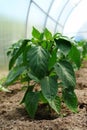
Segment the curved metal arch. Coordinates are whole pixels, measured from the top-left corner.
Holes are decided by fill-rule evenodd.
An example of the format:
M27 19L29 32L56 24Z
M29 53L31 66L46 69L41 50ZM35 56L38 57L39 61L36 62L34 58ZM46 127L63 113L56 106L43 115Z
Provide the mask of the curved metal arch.
M57 21L44 11L36 2L32 0L32 2L43 12L46 16L47 14L47 18L48 17L54 22L58 24L59 24ZM61 26L61 25L60 24L60 26Z
M48 10L46 13L35 1L31 0L30 0L27 12L26 20L25 25L25 38L27 38L27 31L28 27L29 15L31 4L34 3L46 16L43 28L45 28L47 22L48 16L54 23L55 21L56 26L59 25L62 27L63 27L60 23L56 22L58 21L56 20L49 15L50 9L51 11L52 4L53 4L55 0L52 0ZM64 9L64 8L63 7L63 9ZM56 27L55 26L55 28L56 28Z
M27 31L28 27L29 15L30 8L32 3L34 3L46 16L43 28L45 28L47 22L48 16L54 23L55 21L55 25L54 34L56 32L58 24L59 25L62 27L62 33L66 22L68 19L70 15L74 8L75 9L76 8L81 1L81 0L76 4L75 5L71 10L67 16L64 22L63 26L58 22L56 21L59 21L60 17L61 19L61 15L63 12L65 7L66 7L70 0L67 0L62 9L59 16L58 16L57 20L56 20L49 15L50 9L51 11L52 4L53 4L55 0L52 0L48 10L46 13L35 1L31 0L30 0L27 12L26 20L25 27L25 36L27 39Z
M27 29L28 25L29 13L32 2L32 0L30 0L27 12L26 20L25 25L25 38L27 38Z
M70 15L75 8L79 5L82 0L81 0L76 4L75 5L71 10L67 16L64 23L63 28L64 29L65 24L67 21Z
M48 16L52 6L55 0L52 0L48 10L47 13L44 24L43 28L45 28L47 21Z
M57 20L58 22L60 18L62 13L63 13L64 8L66 7L69 1L70 0L67 0L62 9L59 16L58 16ZM54 31L55 34L57 27L58 24L56 23Z

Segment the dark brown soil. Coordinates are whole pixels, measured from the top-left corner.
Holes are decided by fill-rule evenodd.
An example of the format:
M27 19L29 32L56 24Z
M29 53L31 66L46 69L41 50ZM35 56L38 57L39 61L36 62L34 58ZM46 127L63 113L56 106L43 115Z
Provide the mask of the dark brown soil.
M40 106L40 108L37 113L36 116L35 120L33 120L30 118L29 117L24 107L24 106L19 104L25 92L21 91L21 85L19 84L17 84L11 87L11 91L10 93L0 92L0 130L87 130L87 62L84 62L84 66L77 72L76 73L77 81L77 85L75 91L77 95L78 99L78 113L74 114L63 105L61 112L61 115L53 115L48 112L45 111L45 106Z

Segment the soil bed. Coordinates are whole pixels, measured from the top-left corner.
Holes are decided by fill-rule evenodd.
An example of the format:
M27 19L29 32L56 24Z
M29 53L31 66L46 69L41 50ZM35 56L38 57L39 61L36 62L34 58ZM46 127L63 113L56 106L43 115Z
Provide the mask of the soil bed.
M40 107L36 116L35 120L30 119L24 107L24 106L19 104L25 92L21 91L21 86L20 84L16 84L16 85L10 87L11 89L11 93L0 92L0 130L87 130L87 62L84 62L84 66L77 72L76 73L77 81L77 85L75 91L77 95L78 99L78 113L74 114L63 105L63 107L61 111L61 116L55 116L53 112L53 115L50 115L50 113L46 113L44 107L46 106L40 106Z

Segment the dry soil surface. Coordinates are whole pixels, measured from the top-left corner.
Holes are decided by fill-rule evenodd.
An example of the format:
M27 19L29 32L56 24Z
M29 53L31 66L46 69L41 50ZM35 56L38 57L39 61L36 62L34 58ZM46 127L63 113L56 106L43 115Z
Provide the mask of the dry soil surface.
M24 94L24 92L19 89L21 89L21 85L19 84L13 85L15 86L10 87L11 91L10 93L0 92L0 130L87 130L87 62L84 62L84 66L77 72L76 73L77 81L77 85L75 91L77 95L78 99L78 113L75 114L70 111L64 105L61 111L61 116L57 116L56 118L52 118L49 114L44 112L44 109L40 110L40 114L39 112L34 120L30 119L24 107L24 106L19 104ZM41 112L42 110L42 114Z

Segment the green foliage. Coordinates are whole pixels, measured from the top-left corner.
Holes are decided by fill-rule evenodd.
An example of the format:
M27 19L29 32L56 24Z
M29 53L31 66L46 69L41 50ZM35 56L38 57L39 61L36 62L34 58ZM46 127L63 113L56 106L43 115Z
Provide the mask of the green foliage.
M42 92L44 96L47 100L49 102L53 100L53 98L54 100L57 94L58 86L57 85L57 81L55 81L55 79L51 77L44 77L41 81L41 86Z
M68 38L64 37L59 37L61 38L55 39L56 45L57 43L58 48L60 51L62 53L66 56L69 52L72 46L71 47L71 43Z
M76 46L80 52L81 56L81 61L84 61L82 60L87 59L87 40L83 40L76 42Z
M69 57L71 60L71 61L75 63L78 68L80 68L81 64L81 56L80 52L76 46L74 45L73 45L69 53Z
M31 118L34 118L38 107L39 102L40 103L47 103L55 112L59 113L61 108L61 105L62 99L70 109L75 112L77 111L77 100L76 96L74 92L76 81L74 70L74 64L77 68L80 67L80 54L78 50L70 38L62 36L62 34L58 33L57 33L53 36L50 31L46 28L43 32L39 32L36 28L33 27L32 33L32 37L31 39L27 39L21 40L14 44L10 49L9 53L10 57L9 66L10 71L7 77L5 84L7 86L12 84L16 81L19 80L23 82L26 82L26 91L21 103L24 103L27 111ZM58 96L59 87L61 87L62 95L63 96ZM36 91L35 86L36 88L36 86L39 86ZM75 55L74 53L76 53L76 57Z
M36 110L37 110L39 98L39 92L35 92L27 91L27 94L26 92L23 100L22 103L26 104L25 105L25 107L28 113L31 117L32 118L34 118Z
M73 93L75 92L71 90L73 89L68 88L70 89L63 89L62 93L63 97L63 99L66 104L73 112L77 112L77 104L78 106L77 102L77 98L75 93Z
M60 61L56 64L55 64L54 68L55 66L55 71L57 74L60 80L62 80L64 86L68 88L70 86L74 87L76 85L76 81L74 71L71 64L69 62L65 61Z
M11 85L17 78L18 80L18 78L22 73L25 69L25 66L15 66L9 73L7 77L7 79L5 83L7 85Z
M0 91L9 92L10 92L8 89L3 86L4 81L5 83L6 77L2 77L1 79L0 77Z
M39 78L40 79L46 75L48 63L48 59L49 55L47 51L40 46L32 46L27 55L27 59L28 65L35 76Z

